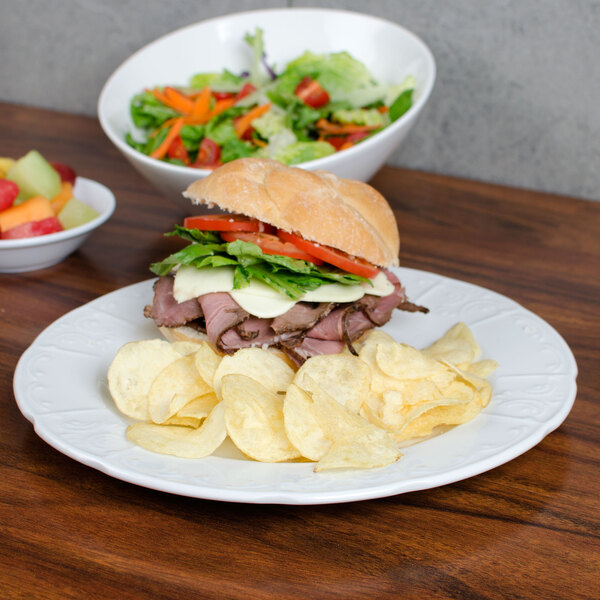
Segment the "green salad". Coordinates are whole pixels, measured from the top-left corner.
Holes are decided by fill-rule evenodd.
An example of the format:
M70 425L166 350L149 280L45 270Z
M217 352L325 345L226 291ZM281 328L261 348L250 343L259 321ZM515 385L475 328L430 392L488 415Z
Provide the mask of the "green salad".
M131 116L137 130L136 135L127 134L127 144L153 158L179 165L211 169L235 159L252 156L273 158L289 166L324 157L358 144L381 130L404 114L412 105L415 79L410 75L396 85L385 85L375 80L365 65L346 52L315 54L308 51L289 63L279 74L270 66L265 53L262 30L257 28L253 34L246 34L244 38L251 48L253 59L246 72L236 74L226 69L219 73L201 73L193 75L187 85L149 88L134 96L130 106Z

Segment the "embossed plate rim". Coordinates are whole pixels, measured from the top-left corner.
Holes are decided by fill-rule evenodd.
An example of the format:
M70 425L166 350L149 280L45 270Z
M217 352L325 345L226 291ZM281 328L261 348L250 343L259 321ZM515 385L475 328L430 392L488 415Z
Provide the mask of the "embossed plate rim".
M59 411L43 411L36 405L31 392L35 379L27 368L58 331L89 315L109 319L118 329L127 321L106 311L108 303L118 308L134 301L135 316L130 326L138 337L123 332L123 339L113 341L116 345L149 336L148 321L141 315L143 305L150 300L152 279L125 287L100 297L62 316L44 330L23 354L15 370L13 386L17 405L25 417L33 423L36 433L50 445L69 457L118 479L160 491L199 498L235 502L285 504L327 504L379 498L453 483L482 473L510 461L533 447L562 423L571 410L576 394L577 365L570 349L559 333L541 318L505 296L476 285L424 271L401 268L394 269L408 289L413 302L431 301L432 291L441 291L444 298L451 298L451 292L471 294L475 304L493 300L503 307L504 314L491 313L480 318L480 322L524 318L551 340L545 347L557 352L564 362L565 370L547 375L563 384L552 415L538 421L485 411L470 423L460 426L441 436L403 450L405 457L390 467L365 472L314 474L310 463L287 463L270 465L215 456L195 461L153 454L135 446L125 439L125 428L129 421L122 417L122 446L102 457L78 446L62 431L52 430L50 419L66 420L73 409L66 405ZM485 431L515 435L526 429L525 425L534 428L521 439L509 440L507 447L471 458L470 451L464 461L446 470L419 475L419 460L424 465L434 452L444 452L445 459L457 440L456 458L460 459L460 444L466 440L477 440ZM445 328L457 321L456 316L434 317L430 316L401 314L402 326L408 330L412 318L412 329L432 330L428 324L437 318L438 330L429 333L431 340L442 334L439 323L446 318ZM164 473L152 475L135 470L131 464L156 463ZM49 389L53 398L68 397L70 389L56 380ZM547 378L545 373L522 374L504 373L510 395L510 379ZM106 405L100 400L90 411L115 419ZM485 356L494 358L494 340L476 338L486 349ZM211 473L224 477L223 482L193 483L194 476L211 478ZM416 464L416 473L408 477L403 467ZM90 382L90 392L100 394L98 388L101 381ZM415 295L410 292L418 289L419 278L428 284ZM119 462L125 457L130 460L129 467ZM389 326L396 335L397 323ZM493 397L489 407L495 408Z

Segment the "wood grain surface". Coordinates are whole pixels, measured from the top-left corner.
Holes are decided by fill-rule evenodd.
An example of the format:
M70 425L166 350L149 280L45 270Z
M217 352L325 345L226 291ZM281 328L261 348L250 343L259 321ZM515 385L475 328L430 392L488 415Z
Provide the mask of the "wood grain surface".
M94 119L0 104L1 155L16 157L35 147L50 159L69 163L83 176L103 182L115 192L118 204L113 218L62 264L39 272L0 276L0 599L251 599L456 598L598 599L599 515L600 331L598 313L600 294L600 204L400 169L384 168L371 182L391 200L402 235L402 264L478 284L510 297L546 320L561 333L575 354L579 369L577 400L566 422L529 452L491 471L448 486L376 500L325 506L247 505L192 499L146 489L113 478L64 456L41 440L17 408L12 391L12 375L20 355L46 326L68 311L103 294L150 277L148 264L166 254L175 243L161 235L184 216L174 201L155 192L114 149Z

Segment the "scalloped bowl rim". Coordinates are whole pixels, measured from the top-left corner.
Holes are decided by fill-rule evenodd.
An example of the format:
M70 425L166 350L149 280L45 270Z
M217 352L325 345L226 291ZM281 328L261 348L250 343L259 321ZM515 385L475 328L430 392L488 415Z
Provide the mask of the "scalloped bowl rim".
M150 48L161 43L169 38L201 25L225 21L232 17L290 12L311 12L334 15L349 15L384 24L389 27L396 28L420 47L431 74L429 78L422 82L423 87L421 92L407 112L381 131L360 144L329 156L292 165L301 168L309 166L311 170L320 168L329 170L328 166L367 150L383 139L392 136L405 122L414 118L419 114L431 95L436 79L436 64L433 54L425 42L416 34L403 26L383 18L354 11L303 7L297 8L279 8L238 12L201 21L181 27L161 36L137 50L118 66L105 83L99 96L97 107L100 124L105 133L116 146L126 155L150 167L166 172L183 174L198 173L199 178L208 176L213 170L175 165L151 158L128 145L124 139L113 130L103 108L112 83L124 69L140 55Z
M84 224L58 232L44 235L26 238L10 240L0 240L0 251L9 249L28 248L58 243L84 235L99 227L109 219L115 210L116 204L116 200L113 192L105 185L93 180L83 177L78 176L77 179L86 184L92 184L101 188L106 197L106 205L100 212L99 216ZM75 193L74 196L84 202L86 201Z

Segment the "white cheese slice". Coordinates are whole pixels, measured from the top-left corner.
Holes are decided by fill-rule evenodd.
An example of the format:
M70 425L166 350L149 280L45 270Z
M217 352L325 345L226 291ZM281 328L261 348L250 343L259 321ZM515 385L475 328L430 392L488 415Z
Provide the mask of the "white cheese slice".
M393 293L395 289L394 285L393 285L382 270L375 277L370 280L370 283L362 283L360 284L368 295L373 295L382 297L387 296Z
M302 298L303 301L314 302L335 302L339 303L346 302L352 302L361 298L365 293L365 289L358 285L345 285L336 283L325 284L314 290L306 292Z
M182 266L176 271L173 295L179 303L208 293L229 292L235 301L247 312L259 318L273 318L285 313L294 306L295 302L279 293L264 283L254 280L244 289L233 290L233 281L234 267L223 267L199 269L189 266ZM366 294L381 296L389 295L394 291L394 287L382 271L371 282L358 285L326 284L304 294L299 301L318 302L333 302L340 303L356 301Z
M181 303L191 299L208 293L221 292L228 292L233 289L233 281L234 267L226 267L198 269L192 266L184 266L179 267L176 273L174 282L173 295L177 302Z
M234 300L246 311L252 315L261 318L273 318L283 314L293 307L296 302L273 290L273 295L267 295L263 293L253 295L252 290L248 291L253 285L252 283L248 287L241 290L232 290L230 293Z

